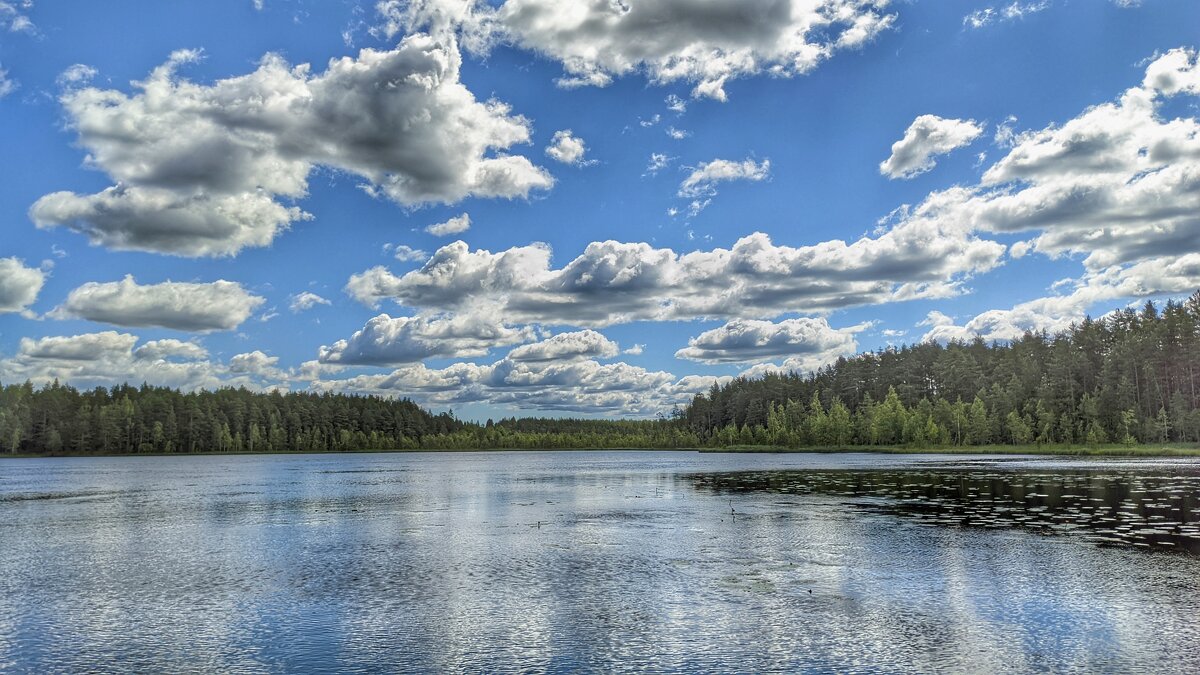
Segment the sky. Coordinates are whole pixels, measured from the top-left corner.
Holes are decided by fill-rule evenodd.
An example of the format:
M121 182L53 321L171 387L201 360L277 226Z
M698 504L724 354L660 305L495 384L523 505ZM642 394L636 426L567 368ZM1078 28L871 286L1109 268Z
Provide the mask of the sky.
M1187 0L1047 0L1009 3L864 0L385 0L381 2L268 0L90 3L0 0L0 383L65 381L79 387L145 382L190 390L226 386L398 396L472 420L520 415L647 416L663 413L716 383L775 370L811 371L846 355L928 340L1008 340L1031 330L1054 331L1129 304L1187 296L1200 288L1200 4Z

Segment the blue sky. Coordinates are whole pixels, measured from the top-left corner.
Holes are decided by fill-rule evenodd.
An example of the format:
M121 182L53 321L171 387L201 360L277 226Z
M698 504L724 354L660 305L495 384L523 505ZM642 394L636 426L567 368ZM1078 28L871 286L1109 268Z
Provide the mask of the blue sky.
M1200 147L1196 118L1200 6L1186 1L962 3L843 0L785 1L574 3L527 0L475 5L463 0L413 2L195 2L57 3L0 1L0 140L5 166L0 192L0 381L63 379L82 386L141 380L188 388L236 385L403 395L472 418L518 414L646 415L663 410L721 378L779 368L808 370L845 354L925 339L1008 339L1028 329L1056 329L1136 300L1184 296L1200 287ZM464 215L470 228L438 236L425 229Z

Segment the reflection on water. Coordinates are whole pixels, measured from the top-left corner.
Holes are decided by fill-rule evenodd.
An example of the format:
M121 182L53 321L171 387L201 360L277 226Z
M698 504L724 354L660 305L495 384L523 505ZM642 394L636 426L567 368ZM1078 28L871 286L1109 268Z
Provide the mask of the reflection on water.
M693 483L700 489L732 493L761 492L832 495L850 499L852 504L870 510L904 516L932 525L995 528L1021 528L1044 534L1075 534L1100 545L1118 545L1183 551L1200 555L1200 474L1183 472L1168 474L1122 471L1023 471L940 469L893 471L772 471L715 473L693 476Z
M573 452L22 460L0 462L0 671L547 671L1021 671L1036 670L1198 672L1200 555L1196 555L1197 464L1012 462L948 457L912 457Z

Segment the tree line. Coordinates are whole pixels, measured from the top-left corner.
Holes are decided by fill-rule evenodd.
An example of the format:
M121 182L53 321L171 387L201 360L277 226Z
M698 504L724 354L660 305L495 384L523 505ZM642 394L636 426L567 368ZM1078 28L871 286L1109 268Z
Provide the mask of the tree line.
M408 399L391 399L374 396L297 392L253 392L240 387L188 393L165 387L121 385L82 391L56 381L38 389L29 382L0 386L0 452L15 454L147 454L277 452L333 452L379 450L650 448L696 447L700 439L673 420L602 420L535 418L509 418L480 424L459 420L451 413L432 414Z
M747 446L812 447L884 446L937 447L994 445L1200 442L1200 294L1183 301L1120 310L1098 319L1087 319L1059 333L1031 332L1008 343L965 342L921 343L845 357L814 373L773 373L714 386L668 416L647 420L508 418L481 424L459 420L451 413L432 414L409 399L311 392L252 392L243 388L185 393L165 387L121 385L82 391L57 381L36 389L31 383L0 385L0 452L32 454L97 454L391 450L395 449L682 448Z
M841 446L845 445L964 446L1000 444L1078 444L1200 442L1200 295L1199 291L1183 302L1169 301L1162 309L1148 301L1139 311L1126 308L1097 319L1088 318L1059 333L1030 332L1012 342L988 344L982 340L944 344L927 342L843 358L813 374L775 373L753 379L741 378L697 396L677 417L705 445Z
M150 453L326 451L418 448L425 437L453 434L466 424L448 413L433 415L408 399L305 393L254 393L243 388L187 393L164 387L126 385L82 391L56 381L39 389L28 383L0 387L0 450L12 453L45 454L117 454Z

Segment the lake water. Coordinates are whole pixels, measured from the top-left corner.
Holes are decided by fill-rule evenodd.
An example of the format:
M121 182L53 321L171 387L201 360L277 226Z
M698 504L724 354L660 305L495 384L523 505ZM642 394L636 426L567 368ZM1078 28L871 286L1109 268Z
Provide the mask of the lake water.
M1200 463L1188 460L1118 461L901 455L773 455L628 452L546 452L43 459L0 461L0 671L443 672L576 671L1200 672Z

